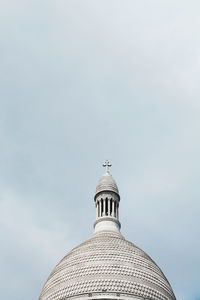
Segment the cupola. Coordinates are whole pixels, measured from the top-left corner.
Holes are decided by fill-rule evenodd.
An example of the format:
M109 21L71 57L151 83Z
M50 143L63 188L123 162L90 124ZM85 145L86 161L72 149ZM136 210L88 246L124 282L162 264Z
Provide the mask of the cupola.
M105 173L100 179L97 185L95 194L94 198L96 209L96 220L94 224L95 231L94 233L101 231L108 231L112 230L118 233L121 226L119 220L119 206L120 198L119 191L117 185L115 181L110 173L109 169L111 166L111 162L110 164L107 160L103 165L106 169Z

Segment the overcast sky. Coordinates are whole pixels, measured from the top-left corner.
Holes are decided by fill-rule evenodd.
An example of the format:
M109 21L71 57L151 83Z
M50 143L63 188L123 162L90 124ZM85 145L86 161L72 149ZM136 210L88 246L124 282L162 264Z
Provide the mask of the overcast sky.
M178 300L200 300L200 159L200 1L158 0L127 0L123 1L113 0L64 0L1 0L0 5L0 208L1 264L0 281L2 299L33 300L38 298L43 285L52 269L70 249L91 236L95 215L93 197L96 185L103 172L102 163L108 158L113 164L111 172L118 184L121 196L120 215L123 235L147 252L159 265L169 280Z

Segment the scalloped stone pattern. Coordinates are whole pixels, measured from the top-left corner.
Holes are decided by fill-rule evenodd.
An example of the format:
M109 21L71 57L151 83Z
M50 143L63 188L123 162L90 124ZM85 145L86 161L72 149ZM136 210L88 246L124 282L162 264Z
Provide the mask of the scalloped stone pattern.
M97 186L96 189L96 194L98 194L100 192L110 190L108 191L112 191L118 194L119 196L119 191L116 183L112 176L109 172L108 172L104 174L99 181Z
M90 239L76 247L63 258L50 275L44 287L40 296L40 300L64 300L69 298L86 296L88 295L93 296L105 293L109 295L117 296L122 295L133 298L153 300L174 300L176 299L169 283L162 272L152 259L143 251L133 244L124 239L121 235L111 232L102 232L97 234Z

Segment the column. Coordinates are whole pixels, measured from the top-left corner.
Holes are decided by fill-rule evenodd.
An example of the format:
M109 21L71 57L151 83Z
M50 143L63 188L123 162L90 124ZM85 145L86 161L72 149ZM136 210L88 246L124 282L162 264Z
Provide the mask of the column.
M112 215L114 218L114 199L112 202Z
M100 199L99 204L99 217L101 217L102 206L101 201Z
M98 219L100 216L100 202L98 200L97 204L98 212Z
M98 217L98 200L96 203L96 220Z
M110 209L110 203L111 199L108 199L108 216L112 215L111 214Z
M103 215L104 217L106 213L105 208L106 208L105 205L106 207L105 200L106 199L103 199Z

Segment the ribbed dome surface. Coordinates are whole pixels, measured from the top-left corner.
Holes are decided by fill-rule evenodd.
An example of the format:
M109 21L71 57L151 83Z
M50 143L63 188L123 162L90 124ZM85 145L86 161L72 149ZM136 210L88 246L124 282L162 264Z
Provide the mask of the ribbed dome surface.
M96 188L96 194L97 194L102 191L111 191L116 193L119 194L118 188L116 183L111 174L107 171L100 179Z
M41 293L40 300L63 300L74 297L81 297L85 295L95 296L100 293L105 300L106 295L111 295L116 298L120 295L128 296L133 298L153 300L174 300L175 296L167 280L159 268L147 254L133 244L127 241L119 234L112 232L100 232L85 242L75 248L61 260L50 275Z

